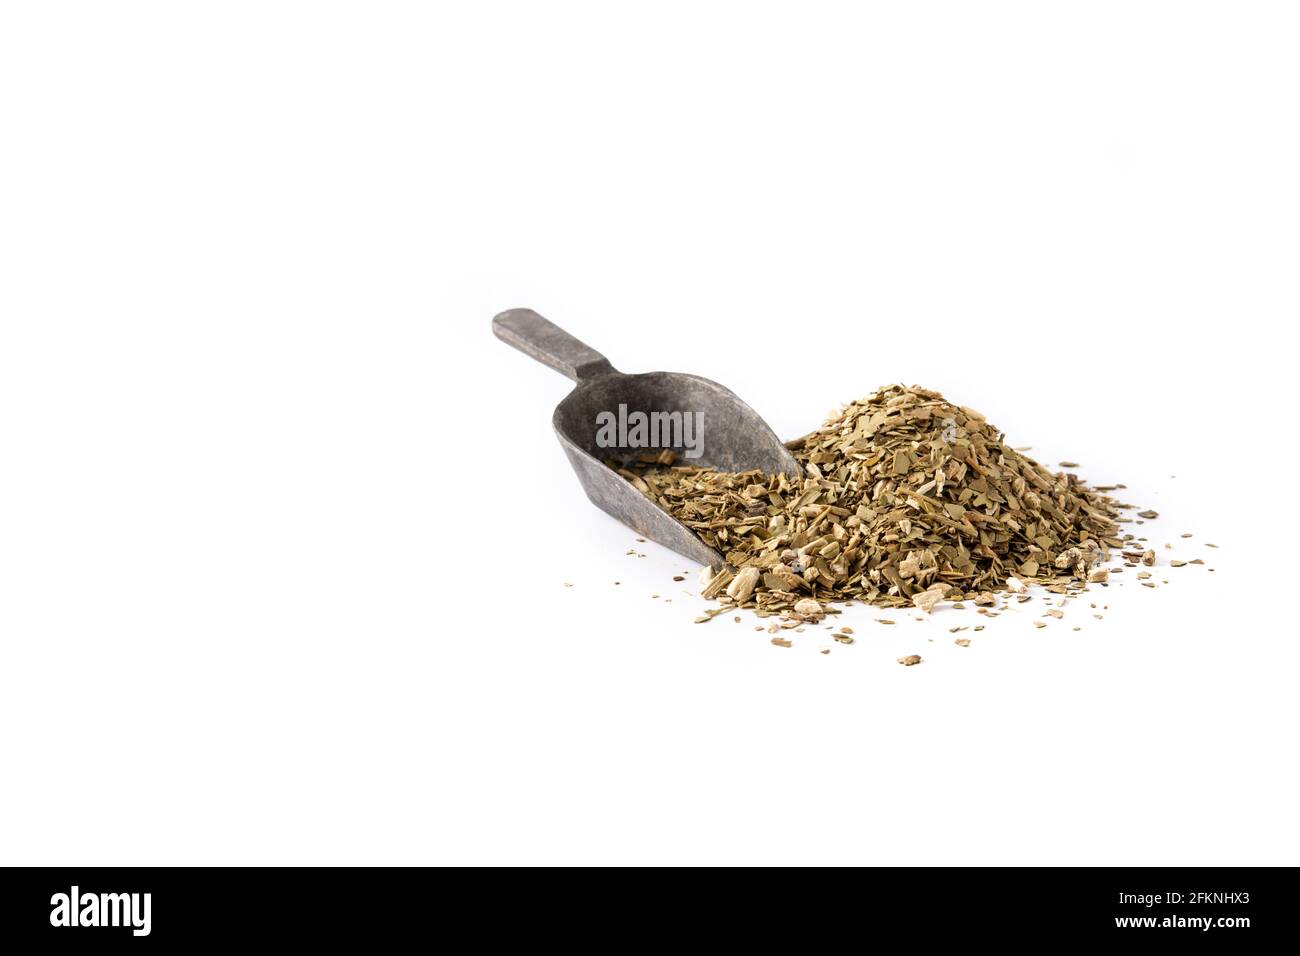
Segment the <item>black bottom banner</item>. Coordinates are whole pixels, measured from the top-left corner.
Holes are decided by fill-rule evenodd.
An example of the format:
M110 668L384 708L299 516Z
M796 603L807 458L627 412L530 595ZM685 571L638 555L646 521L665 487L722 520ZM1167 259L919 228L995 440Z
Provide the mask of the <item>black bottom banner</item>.
M866 945L898 939L911 943L1056 942L1203 945L1235 950L1259 944L1287 944L1294 934L1293 869L851 869L734 874L726 878L685 872L608 874L593 884L576 869L562 874L449 872L435 869L295 868L194 868L146 869L6 869L0 911L5 937L23 943L102 947L275 942L365 946L449 942L511 943L513 935L533 945L574 943L616 945L621 937L636 945L787 944L803 947L851 936Z

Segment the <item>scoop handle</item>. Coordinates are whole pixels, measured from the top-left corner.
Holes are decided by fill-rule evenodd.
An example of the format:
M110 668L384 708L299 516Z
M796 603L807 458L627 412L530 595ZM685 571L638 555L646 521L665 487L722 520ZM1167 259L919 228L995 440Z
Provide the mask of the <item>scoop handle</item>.
M498 314L492 321L493 332L498 338L542 363L562 373L572 380L578 382L614 372L613 367L605 357L531 309L513 309Z

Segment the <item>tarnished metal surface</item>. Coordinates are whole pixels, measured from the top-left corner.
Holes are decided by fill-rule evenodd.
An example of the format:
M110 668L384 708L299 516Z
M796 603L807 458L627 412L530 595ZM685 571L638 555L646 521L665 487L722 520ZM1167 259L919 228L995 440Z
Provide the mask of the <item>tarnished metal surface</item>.
M552 422L562 447L591 501L638 533L696 561L716 567L723 563L723 557L703 544L694 533L650 501L602 461L607 458L619 459L621 450L597 447L597 416L604 412L616 413L621 403L628 411L702 413L704 426L699 456L689 463L729 471L759 470L797 476L800 469L790 453L758 414L729 390L715 382L691 374L660 372L625 374L616 370L603 356L530 309L514 309L500 314L493 319L493 331L499 338L569 377L578 384L555 410Z

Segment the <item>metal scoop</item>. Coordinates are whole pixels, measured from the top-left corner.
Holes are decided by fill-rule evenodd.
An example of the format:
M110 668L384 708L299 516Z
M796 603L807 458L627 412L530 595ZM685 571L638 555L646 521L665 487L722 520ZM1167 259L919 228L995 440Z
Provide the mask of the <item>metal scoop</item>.
M722 555L706 546L695 533L652 502L603 460L630 461L669 447L683 463L733 472L753 470L799 476L799 467L789 451L757 413L723 385L695 375L664 372L625 374L616 370L605 357L530 309L513 309L497 315L492 322L495 336L578 383L555 410L552 422L560 443L592 503L644 536L702 564L717 567L725 562ZM668 439L655 444L637 443L636 412L659 426L643 430L645 438ZM624 443L610 445L611 431ZM687 414L698 430L688 430Z

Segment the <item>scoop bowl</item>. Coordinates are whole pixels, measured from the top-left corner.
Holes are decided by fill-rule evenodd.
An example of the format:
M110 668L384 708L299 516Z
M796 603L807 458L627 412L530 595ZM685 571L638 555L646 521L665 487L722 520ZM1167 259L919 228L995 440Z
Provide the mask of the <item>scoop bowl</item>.
M629 462L669 450L680 463L729 471L755 470L799 476L799 465L762 417L730 390L709 379L686 373L656 372L625 374L616 369L600 354L530 309L514 309L498 314L491 323L497 337L571 378L577 385L555 410L552 421L557 437L591 502L645 537L706 566L719 567L725 562L723 556L703 543L693 531L652 502L604 461Z

